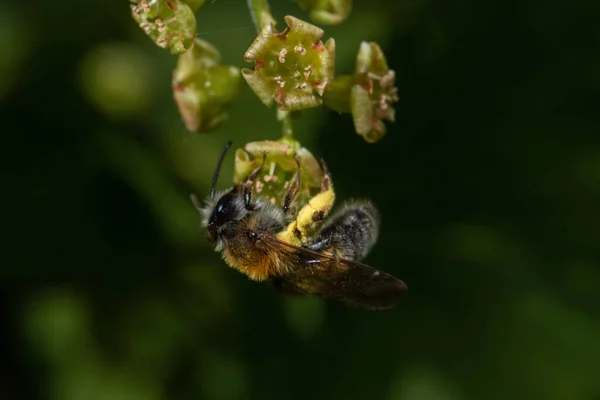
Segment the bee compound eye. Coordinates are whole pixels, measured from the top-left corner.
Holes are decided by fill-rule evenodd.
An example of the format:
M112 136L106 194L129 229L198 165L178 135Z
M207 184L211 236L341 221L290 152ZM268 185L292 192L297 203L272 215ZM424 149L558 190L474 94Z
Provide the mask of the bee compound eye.
M215 209L213 218L215 224L220 225L228 221L232 218L233 209L232 205L233 197L231 194L226 194L221 198L217 204Z

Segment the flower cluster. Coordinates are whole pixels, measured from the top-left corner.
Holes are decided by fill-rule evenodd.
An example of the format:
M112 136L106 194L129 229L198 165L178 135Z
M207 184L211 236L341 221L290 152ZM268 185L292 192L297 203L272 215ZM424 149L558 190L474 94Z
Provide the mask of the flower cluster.
M244 148L238 149L235 154L234 182L238 183L242 181L256 168L261 165L265 156L265 162L253 189L258 194L267 198L272 202L281 205L287 191L296 175L298 164L300 168L300 191L296 202L300 207L307 202L319 189L323 172L319 163L311 153L298 142L292 139L286 138L277 141L261 141L247 143Z
M270 106L275 100L282 110L297 110L315 107L322 104L321 98L328 83L332 81L334 70L335 46L334 40L330 39L324 44L320 40L324 33L322 29L291 16L284 17L288 28L281 32L275 31L274 24L269 24L263 29L243 56L246 61L254 62L254 70L242 69L242 74L245 80L265 105Z
M260 33L245 54L245 60L254 62L254 70L242 69L242 75L249 85L264 104L270 107L275 101L281 110L291 111L317 107L323 103L336 111L352 113L355 129L368 142L375 142L382 138L386 132L384 121L395 122L394 104L398 99L395 83L395 72L389 69L385 56L377 43L362 42L358 52L354 74L334 78L335 41L330 38L324 45L320 40L324 33L319 27L289 16L285 19L288 26L283 32L275 31L273 23L267 25Z
M386 132L386 127L383 121L395 122L395 110L392 105L398 101L397 89L395 85L395 71L389 69L385 56L377 43L361 42L354 75L356 84L353 85L350 100L350 106L354 121L356 131L369 142L374 142L380 139Z
M157 44L180 56L173 78L173 90L175 99L188 130L196 132L210 131L219 126L226 116L225 110L237 95L241 75L261 101L267 106L278 105L279 112L289 116L290 112L317 107L323 104L331 109L352 114L355 131L370 143L380 140L387 131L385 122L395 122L395 104L398 100L394 71L389 69L385 56L377 43L363 41L358 50L354 74L334 77L335 55L335 42L333 38L321 42L324 32L321 28L292 16L285 16L286 29L278 31L266 0L250 0L248 3L255 22L261 31L244 54L244 60L255 64L253 69L219 65L220 53L208 43L196 38L196 23L194 11L203 5L206 0L130 0L133 17ZM312 20L324 24L338 24L348 16L352 7L352 0L295 0L307 12ZM280 118L284 123L284 131L291 131L288 117Z
M389 68L384 54L377 43L362 42L357 56L354 74L337 77L332 84L328 86L324 97L325 103L328 107L340 112L351 112L356 132L368 142L373 143L382 138L386 132L384 121L395 122L395 114L394 103L398 101L397 89L395 85L395 72Z

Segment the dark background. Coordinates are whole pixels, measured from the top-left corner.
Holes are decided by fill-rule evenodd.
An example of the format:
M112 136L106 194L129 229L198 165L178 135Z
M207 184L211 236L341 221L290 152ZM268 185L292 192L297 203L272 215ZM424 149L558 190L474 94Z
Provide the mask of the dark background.
M405 280L410 290L402 303L390 312L366 312L315 299L282 298L267 284L254 283L227 267L209 247L187 194L193 190L205 196L219 151L228 138L238 146L250 141L279 138L281 126L245 85L224 126L208 136L186 133L171 96L170 81L176 58L153 44L134 23L126 1L1 2L0 6L0 145L2 172L2 237L0 312L5 337L0 342L0 399L120 400L189 399L386 399L416 400L497 399L592 400L600 397L600 122L600 17L597 2L520 2L463 0L355 1L354 14L341 26L324 28L337 42L337 73L351 73L360 40L379 41L398 77L397 122L380 143L369 145L353 132L351 117L322 109L306 112L296 125L296 137L315 154L327 160L340 198L370 197L384 214L380 241L366 261ZM256 35L244 1L216 0L197 11L199 36L221 49L225 63L245 66L241 56ZM307 18L292 2L273 0L273 10L281 25L284 14ZM219 186L231 185L233 159L229 154Z

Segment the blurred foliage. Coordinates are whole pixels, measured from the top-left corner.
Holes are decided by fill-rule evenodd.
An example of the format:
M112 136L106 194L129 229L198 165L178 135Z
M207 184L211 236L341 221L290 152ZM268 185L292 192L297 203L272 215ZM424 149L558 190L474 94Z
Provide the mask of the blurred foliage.
M381 239L365 262L401 277L410 287L404 302L392 312L366 312L311 298L283 298L267 284L253 283L226 266L207 244L188 193L208 193L211 174L226 139L241 147L247 142L279 139L282 126L246 86L229 111L229 120L209 136L187 133L171 93L171 77L177 59L155 45L133 21L126 1L0 3L0 73L3 237L0 314L6 334L1 346L0 399L388 399L393 400L466 399L596 399L600 394L600 301L597 293L600 282L600 100L599 4L580 1L572 6L538 1L525 2L353 1L353 11L343 23L326 28L328 36L336 38L336 73L352 74L358 45L362 40L379 42L399 87L396 120L380 143L368 146L353 130L352 116L314 109L293 122L295 135L316 157L325 157L340 199L370 197L383 212ZM224 64L244 67L243 55L256 33L245 4L232 0L209 1L196 13L198 34L220 49ZM306 18L295 2L272 2L272 13ZM218 186L232 184L234 156L229 154Z
M108 116L115 116L136 115L143 117L150 101L154 95L154 87L153 82L158 78L152 66L152 60L147 53L141 52L138 47L124 43L104 43L90 50L80 64L80 84L82 90L92 105Z

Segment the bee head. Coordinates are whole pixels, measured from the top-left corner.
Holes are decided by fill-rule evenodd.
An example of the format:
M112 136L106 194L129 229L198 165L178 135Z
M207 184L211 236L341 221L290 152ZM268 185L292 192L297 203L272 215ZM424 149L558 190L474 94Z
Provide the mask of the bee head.
M210 199L204 215L205 217L204 223L207 229L210 241L214 243L218 240L219 236L226 235L229 230L233 228L238 221L244 218L247 212L245 208L242 195L235 188L226 192L220 196L216 195L213 199Z
M216 188L219 172L228 149L232 144L230 140L225 146L221 154L212 178L211 192L204 206L200 202L196 195L192 194L191 199L196 208L200 213L202 217L202 225L207 229L209 241L217 245L216 250L222 250L227 239L235 236L237 225L249 212L248 200L244 196L242 185L239 184L234 187L224 191L217 191Z
M245 211L240 196L235 188L223 192L217 193L216 186L218 176L226 154L232 142L228 141L221 153L212 178L211 192L205 206L202 206L196 195L192 194L191 199L195 206L202 216L202 224L208 231L209 240L213 243L217 242L221 234L225 233L225 229L233 223L243 217ZM222 244L218 243L219 247Z

